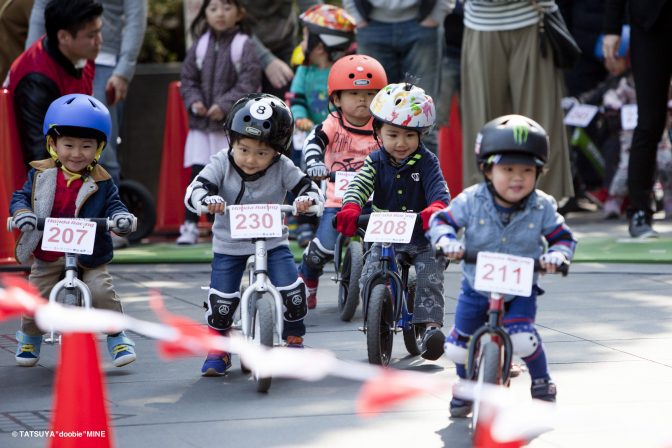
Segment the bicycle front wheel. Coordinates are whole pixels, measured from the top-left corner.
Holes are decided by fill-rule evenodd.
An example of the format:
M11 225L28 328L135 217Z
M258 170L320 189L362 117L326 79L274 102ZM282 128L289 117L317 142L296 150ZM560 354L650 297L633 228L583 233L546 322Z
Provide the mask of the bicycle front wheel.
M255 306L255 323L253 336L255 343L271 348L273 347L274 339L274 327L273 304L269 297L265 296L257 300ZM257 385L257 391L263 393L267 392L271 385L271 377L263 377L255 374L255 378Z
M385 284L379 283L372 288L368 306L367 323L367 346L369 363L385 366L389 365L392 350L394 319L392 305L392 298L390 290Z
M501 362L500 347L495 343L490 341L483 344L480 355L476 378L477 386L478 387L484 384L499 384L498 380L501 376ZM474 434L478 422L480 406L479 400L475 400L472 415L472 428L474 428Z
M361 242L351 240L345 254L343 261L341 273L342 282L339 286L338 305L341 320L347 322L351 320L355 313L359 302L360 287L359 286L359 280L361 276L363 267L363 254Z

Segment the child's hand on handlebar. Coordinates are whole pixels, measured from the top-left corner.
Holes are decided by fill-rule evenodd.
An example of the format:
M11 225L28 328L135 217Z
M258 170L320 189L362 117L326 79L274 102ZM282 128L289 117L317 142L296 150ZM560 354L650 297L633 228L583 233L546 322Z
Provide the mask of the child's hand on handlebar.
M306 167L306 172L311 179L318 181L327 178L329 175L329 170L323 162L319 161L314 161L313 159L313 163Z
M226 207L226 203L224 199L220 196L216 195L206 196L203 200L203 204L208 207L208 212L212 214L217 214L215 213L221 214L225 212Z
M123 212L114 214L111 218L114 223L114 232L119 235L125 235L131 233L133 229L133 224L135 220L135 216L130 213Z
M465 250L464 245L459 241L453 238L450 238L446 236L442 236L437 242L437 245L442 251L447 258L451 260L459 260L463 258Z
M314 205L314 201L311 197L303 195L305 196L299 196L294 200L293 205L295 207L298 214L307 213L309 208Z
M539 260L540 267L544 269L546 272L551 274L556 272L560 266L568 262L566 256L560 252L552 251L553 252L548 252L542 255Z
M362 210L358 204L351 202L345 204L342 208L336 215L336 228L338 232L347 237L350 237L355 235L357 231L357 222Z
M19 229L22 232L29 232L35 230L37 227L37 215L30 211L25 211L17 214L13 219L13 223L14 227Z

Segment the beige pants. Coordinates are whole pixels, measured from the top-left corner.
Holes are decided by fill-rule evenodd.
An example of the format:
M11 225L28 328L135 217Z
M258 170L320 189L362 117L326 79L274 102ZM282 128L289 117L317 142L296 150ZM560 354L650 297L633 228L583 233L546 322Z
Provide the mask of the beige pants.
M474 144L477 133L485 123L499 116L515 113L530 117L542 125L549 135L550 143L550 155L547 167L548 172L540 178L538 187L558 200L564 197L574 196L567 138L560 101L564 94L564 84L562 72L555 68L550 53L546 59L540 55L537 25L521 29L508 31L481 32L466 28L464 34L461 67L462 91L463 173L464 188L484 180L475 163Z
M112 284L112 279L107 270L107 264L95 268L89 269L78 266L82 281L89 287L92 299L92 306L96 308L122 312L122 307ZM35 259L32 265L29 280L39 291L44 298L48 298L52 288L59 280L64 271L65 258L63 257L53 262L47 262ZM21 331L30 336L37 336L45 333L36 324L31 316L22 315Z

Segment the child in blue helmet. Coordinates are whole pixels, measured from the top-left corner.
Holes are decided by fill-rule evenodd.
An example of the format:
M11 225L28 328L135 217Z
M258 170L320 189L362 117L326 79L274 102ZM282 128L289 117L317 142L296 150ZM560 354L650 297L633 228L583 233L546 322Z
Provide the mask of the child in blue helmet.
M251 204L282 204L290 191L295 197L294 203L299 213L307 213L312 204L323 206L324 198L317 185L288 159L294 126L294 117L284 102L272 95L254 92L239 99L232 107L228 115L225 128L230 139L230 149L216 154L188 187L184 199L186 207L194 212L200 212L201 205L207 205L210 213L214 213L212 270L205 319L210 328L223 335L228 334L241 299L240 284L249 256L255 253L255 244L249 240L231 238L230 216L223 215L226 205ZM306 289L303 280L299 277L296 265L288 245L287 230L283 229L283 236L267 239L268 277L281 294L285 308L282 338L289 347L302 348L305 331L304 318L307 314ZM232 365L230 352L211 351L200 369L203 376L223 376Z
M108 109L94 97L82 94L68 94L57 99L48 107L43 127L50 159L33 161L25 184L11 196L10 210L15 225L22 233L16 244L15 255L18 263L32 262L29 281L37 287L41 295L46 297L64 271L65 262L63 253L43 250L39 245L43 232L37 230L37 218L111 218L118 234L129 234L135 218L120 200L117 188L108 173L97 163L110 135L111 121ZM113 287L107 265L113 256L112 241L109 232L97 232L92 255L79 255L78 260L81 277L90 289L94 308L122 312L122 306ZM32 317L22 316L21 330L16 333L18 344L15 359L18 365L27 367L34 366L39 359L43 330L38 327ZM120 367L136 360L133 342L122 332L107 336L107 346L114 365Z
M571 231L559 213L554 199L535 187L549 156L549 145L546 131L537 123L526 117L518 115L508 115L494 119L483 126L476 140L475 152L484 181L463 191L445 209L433 214L430 219L429 235L433 244L438 245L449 259L462 259L466 250L470 253L482 251L497 252L539 259L541 267L551 273L572 258L576 243ZM536 314L536 297L544 292L537 286L536 274L533 292L529 297L510 296L505 298L504 326L511 337L514 352L526 362L531 378L531 394L533 398L554 403L556 396L556 387L551 379L541 339L534 325ZM466 379L467 344L471 335L487 321L489 298L484 292L475 290L475 265L462 263L463 279L455 313L455 324L446 338L444 349L446 356L455 363L458 376ZM472 403L454 396L450 403L451 417L465 417L472 411ZM463 241L457 241L457 232L464 227Z

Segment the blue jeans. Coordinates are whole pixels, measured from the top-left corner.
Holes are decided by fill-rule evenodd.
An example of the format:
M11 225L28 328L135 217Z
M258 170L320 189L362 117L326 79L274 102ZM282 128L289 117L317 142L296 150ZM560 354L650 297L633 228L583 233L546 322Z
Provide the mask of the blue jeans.
M121 111L121 103L117 103L111 107L107 102L105 88L107 81L113 75L114 67L110 67L101 65L96 65L96 71L94 79L93 96L99 100L108 107L112 122L110 138L106 146L101 155L99 162L111 176L116 186L119 186L121 169L117 156L117 141Z
M325 208L315 235L315 239L318 239L323 248L332 251L334 250L338 233L334 228L332 224L332 219L341 208L329 207L331 208ZM320 269L316 269L312 268L303 262L299 265L299 271L304 279L316 280L322 275L323 271L322 269L329 260L325 260Z
M239 291L242 277L249 255L231 255L214 253L212 263L212 269L210 287L226 294L232 294ZM277 287L292 285L299 277L292 253L287 246L281 246L269 251L267 255L268 264L267 269L270 281ZM282 339L288 336L303 336L305 332L305 326L303 320L292 322L284 322Z
M397 23L388 23L372 20L364 28L358 28L356 36L358 49L358 53L368 55L378 60L383 66L387 74L388 82L393 83L404 82L407 73L420 77L417 84L425 90L436 102L438 98L443 44L443 27L422 27L416 19ZM431 152L437 153L437 144L436 133L433 131L422 140Z

